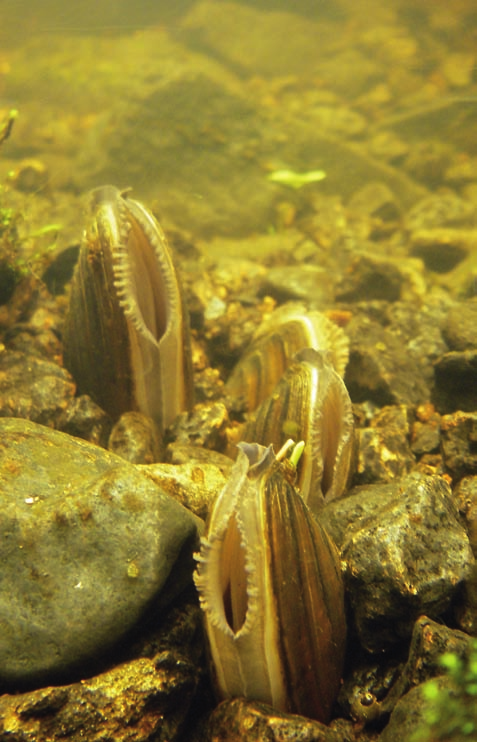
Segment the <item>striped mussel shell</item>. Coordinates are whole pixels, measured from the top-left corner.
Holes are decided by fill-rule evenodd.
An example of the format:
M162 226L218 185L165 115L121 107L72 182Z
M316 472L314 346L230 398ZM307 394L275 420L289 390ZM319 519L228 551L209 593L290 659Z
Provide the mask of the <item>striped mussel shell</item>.
M154 217L143 205L112 186L104 186L93 191L90 198L90 223L86 229L72 283L68 309L63 335L65 366L71 371L80 392L88 394L115 419L124 412L137 410L153 418L161 430L165 430L180 412L192 406L192 368L188 324L181 288L164 232Z
M308 347L328 351L330 361L339 375L343 376L348 359L349 351L348 339L342 329L323 314L317 311L308 311L302 303L286 303L274 311L259 327L250 346L234 368L226 384L227 393L232 397L239 398L243 401L246 411L252 411L271 394L298 351Z
M290 365L271 393L250 416L240 434L243 440L267 446L272 444L278 451L288 438L305 441L305 449L298 465L297 476L297 487L305 501L314 512L318 512L325 500L330 500L342 494L348 483L353 468L355 448L354 423L352 404L341 375L336 371L329 353L307 348L298 352Z
M216 689L220 699L241 696L270 704L278 709L327 722L339 688L344 656L346 631L343 588L338 552L325 531L316 521L291 482L291 464L278 461L272 449L252 444L239 444L239 453L227 483L215 502L208 520L207 535L202 539L200 553L196 556L198 567L194 577L204 615Z

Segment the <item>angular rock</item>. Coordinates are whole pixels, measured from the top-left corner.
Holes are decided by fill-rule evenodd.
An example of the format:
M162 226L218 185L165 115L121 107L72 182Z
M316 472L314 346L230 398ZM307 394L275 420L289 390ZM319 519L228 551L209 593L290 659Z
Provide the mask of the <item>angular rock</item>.
M109 437L108 448L115 453L131 463L148 465L163 460L164 456L164 445L160 431L152 419L137 411L124 412L114 425Z
M282 713L264 704L256 702L249 702L241 698L225 701L219 705L210 718L207 739L211 742L220 742L225 739L229 742L260 742L267 740L278 742L349 742L354 742L355 738L351 722L338 720L327 726L318 722L296 715Z
M453 491L461 514L464 517L467 530L469 536L469 540L475 556L477 555L477 475L463 477Z
M471 638L462 631L454 630L433 621L426 616L422 616L415 622L407 661L398 672L391 670L391 683L389 683L389 672L384 675L384 682L379 679L380 672L375 663L357 669L346 679L340 695L340 702L354 719L367 724L386 719L392 711L399 699L411 689L431 678L443 674L441 659L444 654L450 652L461 658L467 657L471 648Z
M152 659L141 658L119 666L92 679L68 686L50 687L18 695L0 697L0 739L13 739L17 742L54 742L66 739L86 739L90 742L103 742L107 739L118 742L174 742L180 736L197 681L195 667L179 656L165 650Z
M420 229L413 233L411 239L411 249L410 254L416 257L421 258L428 269L437 273L448 273L467 257L475 242L476 233L451 228Z
M299 266L293 266L273 267L268 270L260 287L259 294L263 296L271 296L280 303L292 300L306 301L314 307L327 307L333 299L333 288L329 277L324 269L315 265L304 264Z
M477 297L465 301L457 304L449 310L443 329L444 338L452 351L463 351L477 349Z
M390 407L385 407L372 419L369 427L358 430L359 449L357 470L353 481L357 484L364 484L379 481L389 481L409 473L415 461L408 442L409 432L409 412L405 405Z
M389 260L375 258L366 254L361 254L354 258L350 266L336 292L336 300L348 302L379 300L393 302L399 300L405 277L400 265Z
M410 636L414 622L421 613L436 618L449 607L458 587L470 574L475 562L467 535L458 518L458 512L448 485L442 477L411 475L395 483L360 488L342 501L341 512L348 506L348 517L354 507L355 518L346 529L342 549L342 558L346 563L345 578L359 638L366 650L374 652L387 648ZM331 504L326 518L331 519ZM365 513L360 517L355 515L360 510Z
M18 351L11 351L5 350L0 356L0 417L8 416L26 418L42 424L54 425L60 417L75 394L75 385L69 373L55 363Z
M142 466L141 470L144 474L182 505L202 519L206 520L211 504L225 485L226 478L216 464L192 460L187 463L179 465L163 464ZM233 462L229 459L229 469Z
M471 412L477 409L477 350L468 350L460 352L456 351L447 353L440 357L434 365L435 381L434 397L436 406L441 413L448 413L460 410Z
M195 546L199 520L164 493L132 465L94 445L24 420L5 419L0 421L0 615L0 685L10 688L32 686L66 677L90 667L129 633L144 616L155 611L190 580L192 568L191 552Z
M416 412L417 420L412 424L411 445L411 451L417 456L433 453L438 451L440 443L440 416L435 410L433 404L427 403L417 407Z
M108 414L87 395L79 395L71 399L63 413L60 416L55 427L59 430L71 436L78 437L106 449L113 422Z
M429 400L429 391L419 365L400 337L377 322L366 317L356 316L345 329L350 338L350 357L346 372L345 381L352 400L358 402L369 400L379 405L407 404L412 405Z
M442 677L437 680L431 680L417 687L413 688L398 701L387 726L379 737L379 742L413 742L416 738L416 732L418 728L423 730L424 739L434 739L428 736L430 730L426 723L429 712L429 706L425 698L426 687L431 683L436 683L440 692L446 692L452 687L448 678ZM460 737L453 738L454 742L463 742Z
M458 412L451 415L444 415L441 419L441 445L445 466L456 480L466 475L477 473L477 413Z

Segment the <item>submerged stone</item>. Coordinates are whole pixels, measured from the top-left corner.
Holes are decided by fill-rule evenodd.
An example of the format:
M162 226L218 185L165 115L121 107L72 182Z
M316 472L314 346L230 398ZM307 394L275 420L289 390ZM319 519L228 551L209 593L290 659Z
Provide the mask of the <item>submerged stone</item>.
M0 684L7 688L51 682L84 670L127 635L144 615L180 589L190 577L192 569L191 553L195 545L199 520L123 459L89 443L25 420L4 418L0 423L0 556L2 566L0 577Z
M336 539L341 546L342 559L346 562L346 585L360 642L367 651L379 652L408 639L411 634L414 622L421 614L437 619L450 607L464 581L472 574L475 562L467 534L459 520L459 514L450 489L445 479L435 476L410 475L390 483L357 488L347 497L330 504L327 510L325 525L334 537L337 530L343 533ZM348 523L343 532L343 520Z
M26 693L13 695L4 694L0 699L0 723L4 738L9 738L24 742L56 742L66 739L86 739L90 742L103 742L107 739L117 742L149 742L153 739L174 742L182 737L181 731L193 697L197 681L195 666L180 656L164 650L153 658L140 658L120 665L91 679L65 686L44 688Z

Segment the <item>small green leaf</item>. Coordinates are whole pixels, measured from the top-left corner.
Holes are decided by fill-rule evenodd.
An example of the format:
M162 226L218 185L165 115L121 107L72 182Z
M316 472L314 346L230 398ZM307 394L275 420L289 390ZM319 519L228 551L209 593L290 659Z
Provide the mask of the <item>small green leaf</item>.
M271 172L268 176L269 180L294 189L299 189L308 184L318 182L322 180L326 177L326 173L322 170L315 170L301 173L286 169L282 169Z

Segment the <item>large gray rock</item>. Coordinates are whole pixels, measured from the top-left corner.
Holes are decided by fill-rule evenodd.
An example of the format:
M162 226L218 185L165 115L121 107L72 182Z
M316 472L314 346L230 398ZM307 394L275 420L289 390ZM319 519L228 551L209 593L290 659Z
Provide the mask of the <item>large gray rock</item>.
M128 633L145 613L165 601L164 590L170 596L184 585L191 575L191 552L195 545L199 520L163 492L157 485L119 457L89 443L25 420L0 419L0 634L0 682L5 686L32 685L66 676L96 659Z

